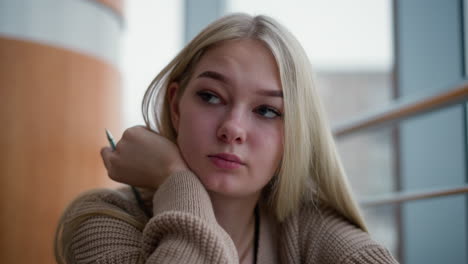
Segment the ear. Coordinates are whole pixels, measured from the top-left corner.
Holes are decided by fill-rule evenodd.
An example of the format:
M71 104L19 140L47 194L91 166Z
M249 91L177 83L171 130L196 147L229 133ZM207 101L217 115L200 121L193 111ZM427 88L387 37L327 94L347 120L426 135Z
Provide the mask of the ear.
M179 101L177 97L178 90L180 87L178 83L176 82L172 82L173 83L170 83L167 92L168 90L169 102L170 114L172 125L177 134L178 131L178 126L180 117L179 106Z

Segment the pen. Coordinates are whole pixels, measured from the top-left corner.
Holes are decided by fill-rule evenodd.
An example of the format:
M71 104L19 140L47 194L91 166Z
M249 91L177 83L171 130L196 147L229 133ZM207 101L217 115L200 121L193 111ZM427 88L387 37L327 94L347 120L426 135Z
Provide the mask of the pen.
M113 137L109 130L106 127L105 131L107 136L107 138L110 144L113 151L116 149L116 145Z
M151 218L151 215L147 208L146 208L138 190L133 186L131 186L131 188L139 205L144 212L148 218ZM108 129L106 127L105 131L110 145L113 151L115 151L116 147L116 144L114 139L112 135Z

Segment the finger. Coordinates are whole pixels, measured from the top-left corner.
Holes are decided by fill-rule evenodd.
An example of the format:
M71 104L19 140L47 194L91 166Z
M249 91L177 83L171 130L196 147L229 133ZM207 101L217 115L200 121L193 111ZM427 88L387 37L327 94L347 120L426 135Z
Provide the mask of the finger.
M146 126L140 125L136 125L131 128L138 129L147 129Z
M108 173L111 167L110 157L113 155L113 152L111 147L103 147L100 152L104 165L105 166Z
M123 140L120 140L116 143L115 148L113 151L113 152L118 153L120 153L120 149L122 148Z

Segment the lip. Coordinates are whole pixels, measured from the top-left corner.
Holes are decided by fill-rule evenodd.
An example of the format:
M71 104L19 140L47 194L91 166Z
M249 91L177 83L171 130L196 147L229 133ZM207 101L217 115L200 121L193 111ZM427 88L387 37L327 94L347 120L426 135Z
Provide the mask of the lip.
M221 153L213 155L208 155L208 156L213 163L218 167L222 169L236 169L240 167L245 165L245 163L237 156L232 154L224 153Z

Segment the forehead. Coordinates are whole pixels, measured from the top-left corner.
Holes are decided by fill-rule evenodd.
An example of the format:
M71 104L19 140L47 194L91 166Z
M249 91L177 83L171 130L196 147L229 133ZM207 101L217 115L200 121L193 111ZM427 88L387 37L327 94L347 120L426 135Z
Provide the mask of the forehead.
M241 40L233 40L225 41L209 49L203 56L195 68L195 77L206 71L215 71L227 77L234 84L244 86L255 86L263 89L274 90L281 90L281 83L277 63L271 51L259 40L245 39Z

